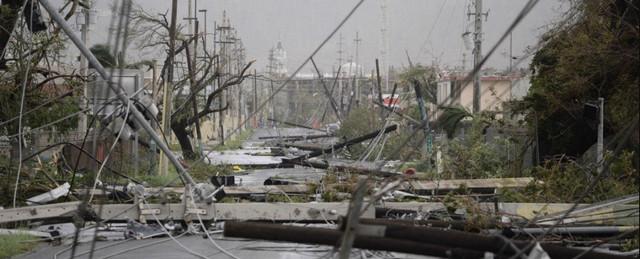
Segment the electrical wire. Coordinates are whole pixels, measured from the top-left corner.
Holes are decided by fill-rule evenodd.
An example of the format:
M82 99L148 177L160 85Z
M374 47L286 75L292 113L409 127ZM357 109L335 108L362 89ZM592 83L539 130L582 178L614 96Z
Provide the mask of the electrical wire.
M518 26L518 25L535 6L538 2L538 0L529 0L522 9L514 20L500 38L493 46L491 49L484 57L465 78L463 81L463 85L467 85L467 84L473 76L474 74L478 73L482 67L486 62L493 54L500 44L504 41L514 28ZM418 131L427 125L428 120L424 120L420 126L416 127L410 135L397 147L393 153L397 153L402 148L408 144L408 143ZM396 170L406 164L406 161L404 161L394 168ZM423 145L426 139L421 139L419 147ZM382 170L382 166L379 166L378 171ZM447 100L451 98L451 96L447 98Z
M227 137L223 138L223 142L236 133L251 119L261 111L268 104L270 100L274 98L304 67L308 64L312 57L316 55L324 46L334 36L359 8L365 0L359 0L355 5L350 11L330 33L314 50L297 68L285 81L276 89L272 92L270 96L265 99L256 109L243 120L239 124ZM216 149L212 149L204 156L195 161L193 165L203 162L203 157L205 157L212 153Z
M115 34L116 34L114 45L115 47L114 51L115 55L120 54L124 57L126 49L125 47L121 54L119 51L121 38L121 28L128 23L124 23L125 15L128 19L131 4L131 0L127 0L122 4L118 21L118 26ZM79 231L76 231L74 236L71 256L74 257L79 235ZM82 211L83 207L87 206L89 197L85 196L84 200L78 205L78 210ZM77 158L74 168L72 179L72 187L73 185L78 165L79 165L80 157ZM126 46L128 27L125 27L124 36L122 42L122 46ZM106 78L107 84L111 84L113 83L111 79L116 70L110 70L109 78ZM120 88L120 91L125 92L122 83L122 77L120 77L117 84ZM83 149L89 133L88 127L81 146ZM113 25L116 19L117 13L113 11L111 19L111 25ZM109 44L113 38L114 31L110 31L107 41ZM97 232L96 232L92 241L91 247L92 252L95 245ZM93 143L95 151L95 148L96 141L98 136L94 133L93 137L94 139ZM94 92L94 100L95 100L98 92ZM128 99L127 106L129 107L130 102ZM93 253L90 253L89 257L93 257ZM122 73L123 68L121 67L119 71ZM91 119L95 120L95 116ZM100 210L103 208L100 205ZM126 124L126 121L122 122Z
M88 203L91 203L98 182L102 171L109 160L113 150L118 143L118 141L120 138L122 133L127 125L127 123L126 123L128 119L131 106L130 107L131 102L129 101L127 105L126 112L122 125L119 130L116 136L114 141L104 159L96 175L93 186L91 190L91 193L88 200Z
M211 236L208 230L208 229L203 222L201 217L200 217L199 213L195 213L203 230L210 241L218 250L232 258L236 259L240 259L240 258L234 255L220 246ZM190 200L193 206L196 207L198 206L194 203L193 196L194 198L193 190L190 189L190 191L189 195L191 195L191 199Z
M360 0L350 11L321 43L316 48L290 76L276 89L257 107L255 111L248 115L244 120L240 122L239 126L235 128L232 132L222 139L221 143L224 143L228 138L236 133L251 119L257 114L284 88L303 67L310 61L312 57L316 55L337 32L349 19L362 4L365 0ZM208 156L215 151L215 147L214 149L208 151L204 156L202 156L197 160L190 166L194 166L204 162L204 158ZM181 178L178 176L169 182L172 183Z
M109 258L126 253L132 251L146 247L147 247L151 246L162 243L173 240L171 238L167 238L165 239L156 241L144 244L126 249L101 257L101 259L105 259ZM188 233L189 232L185 232L175 237L176 239L181 237Z
M70 118L80 115L80 114L90 110L88 107L87 109L81 110L54 121L37 127L29 130L33 131L52 126L56 124L60 123ZM19 132L19 133L7 136L8 138L12 138L16 137L23 138L24 132L20 131Z
M157 223L170 238L178 245L184 249L184 250L193 255L202 258L207 259L209 258L205 256L195 252L182 244L169 232L159 220L153 212L152 214L151 214ZM142 204L147 206L148 210L149 209L151 208L147 202L144 198L145 197L141 197L142 203Z
M54 98L50 99L26 112L22 113L22 116L26 116L26 115L39 109L50 104L51 103L64 98L72 95L73 91L70 91ZM6 125L7 124L19 118L21 116L16 116L14 117L9 119L2 122L0 122L0 126Z
M24 10L28 1L24 1L17 13L18 15L15 17L19 17L23 16ZM13 26L12 30L10 31L8 31L8 32L11 36L20 23L18 22L16 22ZM5 47L2 51L0 58L4 58L5 55L7 51L8 47Z
M17 194L19 185L20 176L22 168L23 144L24 139L22 135L23 118L24 106L27 84L30 71L32 65L32 56L30 55L27 62L27 66L25 72L22 85L19 114L18 125L18 144L19 162L17 170L16 179L14 189L12 205L14 209L16 205ZM33 31L29 35L29 42L28 46L30 51L33 47ZM30 28L33 28L33 10L31 10L29 20ZM31 1L31 5L33 8L33 0L25 0L25 6L27 1Z
M439 8L438 13L429 31L425 40L420 48L419 54L422 54L423 51L426 51L426 47L427 45L430 41L431 35L433 31L438 23L444 7L447 1L446 0L442 0L442 3Z
M569 215L578 207L579 202L583 200L589 193L591 193L596 184L604 178L607 174L610 165L613 160L609 160L604 164L601 172L594 178L580 195L575 201L569 210L565 211L561 217L541 235L538 238L534 239L522 249L522 253L529 250L541 239L548 235L552 231ZM636 115L627 128L623 131L625 135L620 142L626 142L631 136L634 131L638 126L640 115ZM614 151L612 157L616 157L620 154L622 150L624 145L619 144ZM514 258L520 255L521 253L518 253L511 258ZM534 217L534 222L536 220Z

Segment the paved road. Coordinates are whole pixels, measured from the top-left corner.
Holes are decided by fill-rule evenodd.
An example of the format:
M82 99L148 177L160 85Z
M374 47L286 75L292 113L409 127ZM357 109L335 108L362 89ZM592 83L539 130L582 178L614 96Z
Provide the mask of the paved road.
M258 240L228 239L220 240L222 235L215 235L216 242L221 246L236 256L243 259L257 258L261 259L318 258L329 255L333 247L277 242L270 242ZM166 237L142 240L118 241L105 241L97 242L93 257L98 259L107 258L122 259L126 258L183 259L200 258L187 252L171 239ZM190 235L176 239L188 248L208 258L231 258L218 250L208 239L201 236ZM53 246L45 243L40 245L33 251L17 258L22 259L36 259L57 257L66 259L70 257L69 245ZM391 256L377 252L376 257L368 251L364 252L366 257L361 257L362 250L354 250L353 258L378 258L382 257L405 258L430 258L411 255L399 254L395 253ZM75 258L89 258L90 242L78 246Z

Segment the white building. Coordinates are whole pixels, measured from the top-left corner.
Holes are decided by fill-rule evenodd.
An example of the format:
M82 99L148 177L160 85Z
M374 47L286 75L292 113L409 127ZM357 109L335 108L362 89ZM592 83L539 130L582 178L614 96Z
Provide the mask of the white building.
M273 72L278 76L285 77L288 75L287 62L287 54L283 47L281 42L280 41L277 43L277 47L274 50L273 54L274 64Z

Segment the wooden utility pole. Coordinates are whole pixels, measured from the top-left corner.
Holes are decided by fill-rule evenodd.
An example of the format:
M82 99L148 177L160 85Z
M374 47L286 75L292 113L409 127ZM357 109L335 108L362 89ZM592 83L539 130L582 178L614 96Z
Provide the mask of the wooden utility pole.
M226 12L223 12L222 25L215 28L216 32L220 32L217 34L218 40L213 43L220 43L220 51L217 60L217 68L220 73L223 69L227 69L226 74L231 74L231 68L230 59L228 55L227 48L227 44L235 42L229 38L229 33L232 29L226 17ZM225 134L224 131L224 113L228 111L222 111L218 113L219 119L219 131L220 145L224 145ZM219 103L220 107L224 107L223 103L229 101L229 97L225 98L222 96L228 95L229 91L225 90L224 93L219 95ZM217 79L218 87L222 87L222 76L218 76Z
M356 106L359 106L361 97L361 93L359 84L358 80L361 75L361 69L358 67L359 63L359 46L362 40L359 36L359 32L356 32L356 38L354 39L355 45L355 68L356 70L354 74L355 79L354 80L354 86L355 96Z
M82 8L82 12L84 16L84 22L81 26L81 38L84 45L88 45L88 34L90 22L90 9L92 6L92 1L88 1L89 8ZM88 74L88 63L86 57L80 54L80 59L81 75L85 78ZM83 132L87 131L88 123L87 115L85 113L81 113L79 123L79 132ZM84 107L88 109L88 86L85 80L83 83L83 94L84 98L82 102Z

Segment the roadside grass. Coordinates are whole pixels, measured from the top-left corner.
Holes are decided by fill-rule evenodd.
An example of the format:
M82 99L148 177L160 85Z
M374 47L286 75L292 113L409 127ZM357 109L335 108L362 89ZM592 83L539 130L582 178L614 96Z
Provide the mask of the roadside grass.
M174 166L170 165L169 166L166 175L143 175L138 177L138 179L148 184L148 186L157 187L164 186L168 184L173 180L179 177L176 170ZM171 186L181 186L182 182L178 179L171 184Z
M14 234L10 235L0 235L0 258L9 258L29 251L34 248L37 244L37 242L30 242L34 237L28 235L20 234Z

